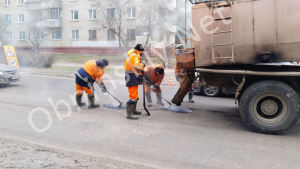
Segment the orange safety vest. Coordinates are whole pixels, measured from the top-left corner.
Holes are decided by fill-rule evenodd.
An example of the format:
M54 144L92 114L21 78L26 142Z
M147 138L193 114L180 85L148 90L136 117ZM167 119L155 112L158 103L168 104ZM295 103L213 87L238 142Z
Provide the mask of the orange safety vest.
M96 60L90 60L88 61L84 64L82 68L87 72L94 81L98 84L102 84L103 82L102 76L103 76L105 72L104 71L104 70L98 67L96 63Z
M156 75L155 69L159 67L163 68L164 69L163 65L157 64L159 65L157 65L153 67L154 66L149 66L145 67L145 70L146 82L149 81L151 81L147 83L153 84L157 86L161 86L159 85L161 84L164 77L165 73L163 75L157 74Z
M141 60L140 55L137 50L133 49L132 49L127 52L127 58L125 62L125 73L134 73L136 75L140 75L142 74L142 70L144 66Z

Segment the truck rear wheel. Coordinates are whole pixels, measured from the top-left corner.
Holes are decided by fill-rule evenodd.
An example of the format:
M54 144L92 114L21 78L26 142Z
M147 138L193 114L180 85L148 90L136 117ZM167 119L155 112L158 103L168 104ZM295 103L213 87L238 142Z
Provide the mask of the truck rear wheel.
M244 122L254 131L259 133L272 134L281 134L285 132L294 126L297 122L299 118L300 114L300 100L298 95L294 89L288 85L282 82L269 80L270 81L261 81L253 84L246 89L243 93L240 100L239 108L241 116Z

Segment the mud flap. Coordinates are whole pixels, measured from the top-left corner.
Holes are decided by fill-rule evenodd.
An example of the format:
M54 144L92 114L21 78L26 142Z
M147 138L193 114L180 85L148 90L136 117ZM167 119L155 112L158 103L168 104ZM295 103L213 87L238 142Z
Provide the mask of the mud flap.
M173 99L172 98L172 103L173 103L178 106L180 106L183 100L189 89L193 83L194 82L189 79L194 79L195 77L195 76L194 72L189 72L189 76L187 73L181 73L179 77L179 81L180 87L177 92Z

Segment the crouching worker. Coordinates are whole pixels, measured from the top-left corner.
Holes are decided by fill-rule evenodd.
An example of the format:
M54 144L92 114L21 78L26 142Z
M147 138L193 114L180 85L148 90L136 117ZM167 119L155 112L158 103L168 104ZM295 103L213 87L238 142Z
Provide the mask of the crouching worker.
M99 104L95 104L94 89L93 85L95 81L98 84L102 90L103 94L104 93L106 92L106 88L104 85L102 77L104 74L104 68L109 65L108 64L109 62L105 59L101 60L90 60L88 61L75 73L76 77L76 101L79 107L80 106L85 106L85 103L81 101L83 92L84 90L88 96L89 103L88 108L88 109L97 108L101 106Z
M136 120L139 118L138 117L134 115L140 115L141 113L142 112L136 110L137 101L139 100L138 97L138 85L142 85L142 71L145 65L142 63L141 58L142 53L144 50L143 45L139 44L137 44L134 49L129 50L127 53L127 58L125 62L125 75L126 87L128 87L129 95L129 100L127 103L127 107L126 109L127 113L127 117L125 118L130 119Z
M162 103L162 94L161 90L160 85L163 79L165 74L163 65L158 65L154 66L147 66L144 71L145 73L145 78L146 86L145 93L147 101L147 106L151 107L152 105L151 92L152 90L155 94L156 92L157 100L157 105L164 106L164 103Z

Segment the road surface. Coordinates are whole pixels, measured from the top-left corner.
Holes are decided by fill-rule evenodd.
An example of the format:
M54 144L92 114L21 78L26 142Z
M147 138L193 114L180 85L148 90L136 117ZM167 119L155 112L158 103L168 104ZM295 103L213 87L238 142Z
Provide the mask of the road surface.
M90 110L83 106L79 111L73 102L75 86L73 78L54 77L22 74L21 81L0 89L0 137L24 141L54 149L81 153L118 161L123 164L128 162L128 167L138 168L142 166L152 168L253 168L299 168L300 127L298 123L294 128L284 135L279 136L258 134L250 131L240 118L233 98L228 97L212 98L201 96L195 96L195 103L188 103L186 98L182 106L192 109L192 113L186 114L167 111L159 107L149 108L152 116L147 116L144 110L138 121L126 120L125 110L110 109L102 106L105 103L117 103L108 95L102 94L100 89L96 87L98 98L97 103L101 103L101 108ZM113 82L105 81L107 89L122 101L125 106L128 99L127 89L123 84L123 77ZM166 99L171 100L179 85L169 86L169 74L165 77L162 87L163 95ZM63 104L55 105L59 102L70 105L71 111ZM140 99L138 109L142 109L142 101ZM152 93L152 100L156 102L156 97ZM43 132L37 132L33 126L37 129L44 130ZM125 166L115 165L121 168L128 168ZM33 111L37 108L44 111ZM6 152L0 150L0 155ZM140 90L140 97L142 97L142 90ZM0 157L5 161L5 156Z

